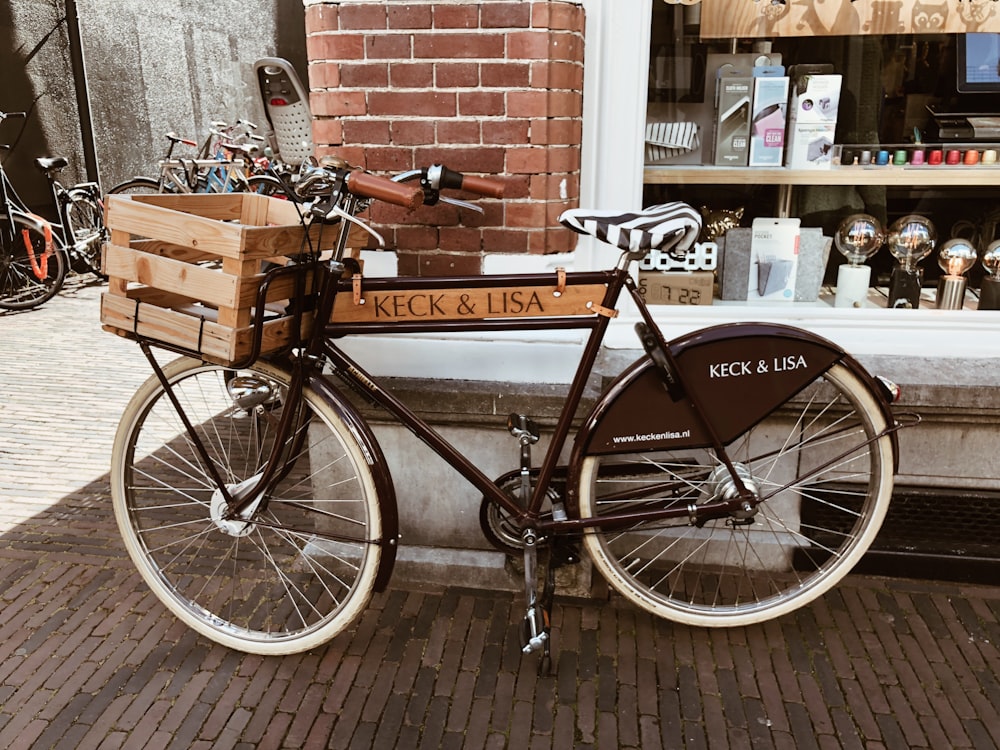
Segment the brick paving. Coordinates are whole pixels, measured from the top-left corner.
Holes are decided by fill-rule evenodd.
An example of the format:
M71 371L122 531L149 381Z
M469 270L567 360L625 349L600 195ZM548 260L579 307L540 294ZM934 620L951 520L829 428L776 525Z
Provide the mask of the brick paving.
M730 630L700 630L656 620L623 603L559 598L553 615L554 663L551 675L539 677L535 659L519 652L520 601L514 595L457 588L395 588L380 596L354 628L312 653L280 658L249 656L216 646L183 627L149 594L127 559L111 515L106 475L113 428L126 398L148 373L135 346L102 332L96 322L98 287L76 284L40 310L0 316L0 747L9 748L562 748L988 748L1000 746L1000 587L854 576L814 605L775 622Z

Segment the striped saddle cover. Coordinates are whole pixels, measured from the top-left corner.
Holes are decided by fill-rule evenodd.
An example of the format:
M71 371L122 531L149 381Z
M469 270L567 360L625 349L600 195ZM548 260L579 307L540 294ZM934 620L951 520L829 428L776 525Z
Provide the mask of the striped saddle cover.
M559 219L563 225L579 233L593 236L622 250L633 252L647 252L655 248L681 260L698 237L702 225L700 213L684 202L671 202L664 204L654 205L635 212L607 211L595 211L584 209L571 209L562 213Z

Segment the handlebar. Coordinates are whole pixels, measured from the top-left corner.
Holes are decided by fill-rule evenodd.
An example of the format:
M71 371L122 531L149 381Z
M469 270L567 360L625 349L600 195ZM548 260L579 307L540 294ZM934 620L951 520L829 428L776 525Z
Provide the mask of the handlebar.
M0 111L0 121L9 118L27 118L27 113L23 111L15 112L4 112Z
M493 198L502 198L505 184L483 177L463 174L438 163L427 168L422 179L432 190L449 189L462 190Z
M175 132L172 131L165 134L165 137L174 144L180 143L192 147L196 147L198 144L194 141L177 135Z
M398 205L412 210L423 204L424 197L423 192L420 188L399 183L387 178L371 174L359 170L355 170L348 173L345 179L345 183L348 190L355 195L380 200Z
M437 165L424 169L418 169L398 175L391 179L366 172L339 160L331 160L331 164L317 167L303 165L295 192L299 197L316 196L333 196L338 183L355 196L380 200L412 210L422 205L434 205L437 201L437 193L442 188L464 190L498 198L502 197L504 185L488 178L471 176ZM447 201L477 209L473 204L442 198ZM419 187L407 183L419 179Z

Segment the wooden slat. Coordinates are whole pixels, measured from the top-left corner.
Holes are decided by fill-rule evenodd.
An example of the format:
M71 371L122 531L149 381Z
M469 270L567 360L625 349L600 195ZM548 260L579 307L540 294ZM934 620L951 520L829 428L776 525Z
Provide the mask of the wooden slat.
M102 295L101 320L103 324L112 326L123 331L188 348L219 359L232 358L235 353L233 343L235 333L234 329L224 328L210 321L202 321L198 317L177 312L169 308L141 302L137 306L135 300L121 298L110 295Z
M129 243L113 243L117 244L127 244L133 249L145 253L172 258L173 259L191 263L201 261L217 260L216 255L202 251L154 239L133 240Z
M239 302L239 277L225 273L217 269L204 267L160 256L146 254L129 248L107 245L105 249L105 265L109 276L198 299L208 304L223 307L237 307Z
M269 212L269 201L268 197L253 193L242 196L241 206L241 210L239 218L240 223L246 226L265 226L269 223L277 224L278 222L270 221L268 216Z
M108 205L112 206L120 200L126 200L131 202L199 216L220 221L238 221L242 214L243 198L244 194L229 193L223 194L202 193L194 194L154 194L114 195L108 196Z
M114 231L123 231L139 237L150 238L215 254L221 257L266 257L287 252L296 252L301 245L304 230L299 226L248 226L221 220L217 217L229 215L234 208L239 209L243 202L253 203L269 198L253 194L232 194L226 195L197 194L184 196L164 195L136 196L109 195L107 211L108 225ZM231 219L238 220L241 215L238 211Z
M104 294L101 301L101 320L106 330L128 337L136 334L196 351L200 351L205 360L227 365L241 360L249 354L252 343L252 328L235 329L215 323L211 309L192 308L190 301L177 294L171 303L159 290L131 290L131 299ZM284 317L264 323L262 335L262 352L276 351L288 345L293 330L294 318ZM312 324L311 316L303 316L301 335L308 335Z

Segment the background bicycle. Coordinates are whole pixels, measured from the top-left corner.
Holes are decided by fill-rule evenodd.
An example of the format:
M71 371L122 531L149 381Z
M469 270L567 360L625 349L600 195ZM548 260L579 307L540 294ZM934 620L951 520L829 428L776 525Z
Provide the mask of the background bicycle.
M0 259L0 308L16 310L36 307L54 296L61 288L69 268L82 272L90 271L100 276L101 247L105 237L101 191L96 183L86 182L67 187L58 180L58 175L69 163L64 157L37 158L34 163L45 175L50 185L56 220L50 220L33 213L17 193L9 177L0 164L0 213L2 248ZM0 113L0 123L9 118L25 118L24 112Z
M254 133L256 125L241 118L233 126L217 120L211 124L208 134L201 144L172 132L165 133L169 144L164 157L158 161L158 176L137 176L116 185L109 190L109 194L197 193L256 192L266 194L282 193L281 181L267 173L269 161L261 151L262 138ZM179 145L198 150L191 156L179 156L174 153Z

